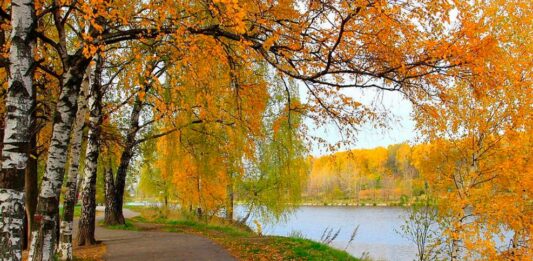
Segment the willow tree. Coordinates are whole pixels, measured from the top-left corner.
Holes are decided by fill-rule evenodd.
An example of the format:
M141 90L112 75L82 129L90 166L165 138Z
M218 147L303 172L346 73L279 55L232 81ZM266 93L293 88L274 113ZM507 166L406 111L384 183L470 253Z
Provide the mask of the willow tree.
M262 125L264 135L254 138L256 149L254 155L245 160L245 169L242 177L237 183L237 199L243 202L248 208L248 214L240 219L244 223L253 212L267 219L271 218L278 219L291 211L300 201L304 184L308 175L307 153L306 144L303 138L305 134L303 119L306 110L304 105L300 103L297 85L279 76L271 79L270 98L264 113Z
M164 208L168 208L172 201L176 201L178 194L176 193L177 189L172 182L172 176L168 175L163 176L163 173L168 173L157 167L156 162L158 155L159 157L158 151L156 148L157 140L152 140L143 144L141 148L142 161L143 163L140 171L139 184L138 188L140 197L148 199L154 198L163 203Z
M106 197L109 197L108 207L110 207L105 216L105 223L109 225L121 224L125 224L125 219L123 213L124 196L128 171L133 157L140 144L148 140L166 135L169 132L157 133L153 133L150 135L140 135L148 129L165 115L155 115L150 119L142 119L143 112L150 103L149 96L154 86L159 84L159 79L165 72L168 65L164 62L166 60L166 54L159 52L155 52L154 48L150 48L147 52L146 59L137 61L133 63L134 73L138 70L143 71L142 75L134 78L132 86L134 95L128 119L129 119L124 137L123 148L120 158L120 161L115 176L111 175L106 181L106 185L110 188L107 192ZM123 82L131 81L130 74L126 73ZM133 48L132 55L138 56L140 54L135 52L138 48ZM156 53L157 58L149 58Z

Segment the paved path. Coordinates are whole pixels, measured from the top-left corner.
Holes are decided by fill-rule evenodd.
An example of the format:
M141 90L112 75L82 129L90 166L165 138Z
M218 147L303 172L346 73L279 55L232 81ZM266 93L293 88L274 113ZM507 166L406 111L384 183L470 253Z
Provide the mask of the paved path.
M119 261L145 261L158 260L156 261L177 260L206 261L208 260L219 261L232 261L237 260L225 250L210 240L199 236L187 234L155 231L138 231L116 230L107 229L97 226L96 231L96 239L102 241L107 247L106 260ZM128 209L124 209L124 214L127 219L133 217L138 214Z

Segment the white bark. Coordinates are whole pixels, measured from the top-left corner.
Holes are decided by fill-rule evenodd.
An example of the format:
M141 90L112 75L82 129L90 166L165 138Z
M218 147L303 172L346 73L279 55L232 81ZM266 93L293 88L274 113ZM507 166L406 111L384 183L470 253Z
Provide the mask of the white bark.
M90 114L89 121L89 131L87 143L85 162L83 181L81 187L81 191L82 213L79 221L78 240L78 245L90 245L95 243L94 235L95 223L95 195L96 189L95 187L97 171L97 163L99 152L99 143L102 120L102 107L101 103L102 97L101 89L102 57L97 57L93 77L94 81L91 86L91 91L89 101Z
M79 221L78 238L78 245L89 245L94 244L95 206L95 186L97 171L97 160L99 152L99 146L98 141L92 142L90 137L87 147L87 155L85 163L83 182L82 181L81 191L82 213ZM90 130L90 135L95 135L95 133Z
M2 251L0 260L22 260L21 252L22 250L23 226L24 200L24 196L23 192L7 189L0 189L0 208L2 212L2 216L0 226L0 231L2 234Z
M67 149L73 121L74 119L72 111L77 109L77 91L75 88L66 88L64 87L62 92L59 103L57 105L57 113L61 120L54 122L52 137L45 172L41 186L40 197L45 198L53 198L58 196L61 188L67 157ZM67 73L66 79L72 77ZM71 87L75 86L67 86Z
M82 213L79 221L78 244L83 245L90 245L94 243L95 202L95 185L97 170L97 161L99 153L99 144L98 140L99 136L99 127L94 126L98 129L91 128L89 131L89 138L86 151L86 156L83 180L81 190ZM91 124L93 124L93 120L99 120L92 117Z
M72 227L77 188L77 182L79 170L79 163L81 151L83 132L85 125L85 120L88 109L87 108L87 101L90 82L90 67L88 67L86 71L86 76L83 81L78 100L78 110L76 116L76 120L72 132L70 153L69 162L68 176L66 184L67 190L64 200L63 218L60 227L60 239L57 253L60 260L72 260Z
M30 247L30 261L35 260L48 260L48 255L53 255L57 236L56 227L57 227L60 192L64 177L67 154L70 135L77 109L77 102L78 94L85 70L89 64L90 60L83 56L72 57L74 61L63 76L63 84L58 102L56 106L56 114L54 120L51 140L46 165L45 173L42 180L40 193L38 198L37 211L34 218L37 228L36 240L32 240L32 244Z
M57 253L60 260L73 260L72 244L73 222L74 221L61 221L60 229L61 231L61 238L67 237L70 238L70 241L65 241L61 240L57 250Z
M8 81L9 85L5 102L6 109L5 130L3 139L4 145L2 149L2 166L0 180L0 260L22 260L22 247L24 211L24 171L27 165L27 150L30 143L30 127L32 123L32 111L34 107L33 75L32 68L34 60L33 53L35 42L33 35L33 30L35 22L34 0L13 0L11 6L11 22L12 28L9 58L10 62L10 73Z

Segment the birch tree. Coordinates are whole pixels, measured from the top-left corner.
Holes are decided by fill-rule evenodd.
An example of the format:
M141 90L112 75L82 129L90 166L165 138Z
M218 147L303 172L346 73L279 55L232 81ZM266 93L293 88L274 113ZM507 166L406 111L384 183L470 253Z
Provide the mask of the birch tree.
M64 76L64 82L58 102L56 106L56 116L54 120L51 142L46 163L46 167L42 182L37 205L37 212L34 219L37 229L32 232L32 240L30 254L30 260L50 260L55 253L56 229L58 219L59 197L65 171L65 167L67 159L67 149L71 131L77 109L77 100L79 89L85 70L89 63L89 59L80 59L79 63L69 69Z
M86 52L94 45L83 42L80 47L69 53L68 44L75 39L68 39L67 23L68 19L72 19L70 11L62 15L58 2L52 1L50 8L57 11L51 12L58 39L54 41L43 33L38 34L39 39L48 44L55 49L63 68L61 73L54 73L58 79L60 86L59 98L55 109L56 113L53 119L52 136L48 151L48 156L39 194L37 207L34 219L35 227L32 232L30 249L29 260L50 260L55 253L56 242L58 237L56 230L59 218L59 198L65 172L70 137L78 106L77 101L80 88L86 70L94 54ZM96 22L90 26L87 32L78 32L81 34L85 34L89 37L96 37L102 30ZM75 8L73 4L70 8Z
M12 28L10 52L9 53L10 71L6 101L6 108L5 127L2 152L2 166L0 180L0 230L2 234L0 240L1 247L0 260L21 260L24 218L24 177L28 159L27 151L30 143L30 127L34 119L32 119L34 103L33 71L35 38L33 33L36 19L33 0L12 0L11 23Z
M97 164L99 153L101 125L102 123L102 91L101 80L103 61L99 55L96 59L96 63L94 71L93 83L91 85L91 89L89 101L90 114L89 121L89 131L86 152L84 175L81 188L82 214L79 221L79 228L77 237L78 245L90 245L95 243L94 233L95 223L95 200L96 186Z
M90 66L86 71L86 75L84 79L78 100L79 105L76 117L76 121L74 125L72 133L68 172L66 185L67 189L65 196L63 207L63 213L60 225L60 243L58 247L58 256L63 260L72 260L72 236L74 209L76 197L80 155L81 155L82 138L85 125L85 120L87 112L87 104L86 100L89 96L88 94L90 83Z

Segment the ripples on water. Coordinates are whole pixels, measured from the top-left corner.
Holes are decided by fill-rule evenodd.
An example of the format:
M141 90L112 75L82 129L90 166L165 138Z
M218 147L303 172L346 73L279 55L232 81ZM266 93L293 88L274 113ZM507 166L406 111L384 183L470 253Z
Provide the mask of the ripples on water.
M415 259L416 255L416 249L414 245L394 230L399 230L404 221L404 217L407 213L404 209L392 207L340 207L318 206L302 206L292 215L285 221L273 224L263 223L263 234L272 235L288 236L292 232L301 232L304 237L317 241L319 241L323 233L326 228L333 228L334 232L340 228L341 232L332 244L336 248L343 249L345 248L355 227L359 224L359 230L354 240L345 251L359 258L365 252L369 253L370 257L375 260L406 261ZM236 212L244 213L244 207L239 207ZM253 216L248 220L253 223ZM256 226L250 223L251 227Z

